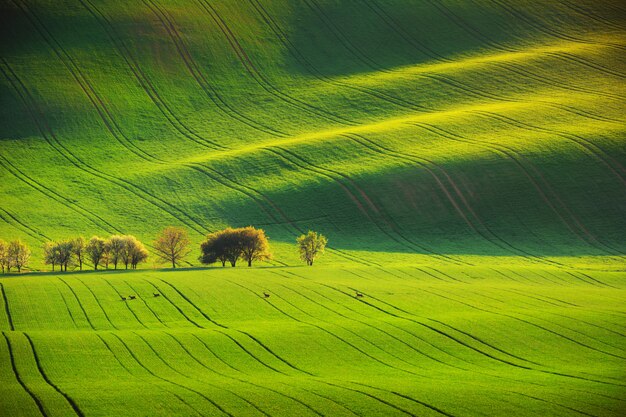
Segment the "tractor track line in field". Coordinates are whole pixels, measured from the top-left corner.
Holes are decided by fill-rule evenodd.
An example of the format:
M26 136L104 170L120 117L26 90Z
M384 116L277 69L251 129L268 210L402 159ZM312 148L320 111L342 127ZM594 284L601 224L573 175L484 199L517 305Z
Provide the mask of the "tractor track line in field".
M524 69L520 66L510 62L506 63L494 62L490 62L489 64L528 78L532 79L550 87L556 87L568 91L577 91L609 98L613 98L619 100L623 100L624 98L616 94L598 91L578 86L568 85L554 79L551 79L543 75L539 75L527 69ZM387 14L377 2L366 2L368 7L376 13L373 7L374 5L379 11L387 16L387 20L379 14L379 17L395 32L404 31L404 29ZM430 57L435 61L441 63L448 63L453 61L436 54ZM406 41L411 38L407 34L407 38L403 37Z
M502 155L511 160L521 171L533 186L539 195L544 201L548 207L572 233L583 241L601 251L614 255L621 256L619 251L604 243L599 241L573 213L565 204L540 171L532 164L528 162L529 168L521 162L524 159L522 155L511 147L504 146L499 144L487 143L456 134L431 124L419 122L412 125L453 141L462 142L478 146L487 149L496 154ZM562 213L563 210L571 219L569 222ZM557 202L560 207L557 207ZM539 183L542 182L543 186Z
M100 24L103 28L111 41L116 48L143 89L155 105L174 128L186 138L206 148L225 150L228 148L202 136L186 125L176 114L160 95L149 78L142 69L139 63L134 57L124 42L122 37L116 30L114 26L106 16L89 0L78 0Z
M624 45L607 42L592 41L578 38L555 29L554 27L549 27L535 19L533 19L525 13L521 12L510 6L498 0L490 0L490 3L500 6L500 8L505 10L509 15L519 21L525 22L528 26L532 27L538 31L558 39L596 46L599 45L606 45L624 51L626 50Z
M99 334L95 334L99 339L105 346L111 355L116 361L128 374L134 378L138 379L147 383L155 387L172 395L176 398L187 407L199 416L203 416L200 412L191 406L184 398L172 391L165 388L164 387L149 380L150 378L140 377L131 372L129 368L116 356L112 349L110 344ZM157 377L144 367L138 362L139 365L149 373L158 379L160 378Z
M67 198L58 197L56 193L47 187L28 176L18 169L6 159L4 156L0 155L0 166L16 178L37 191L54 201L64 206L70 210L75 212L92 223L99 229L103 230L109 233L123 233L114 227L109 225L106 221L90 211L75 203L68 203L69 199ZM103 224L112 228L110 229L104 228Z
M80 282L88 291L94 299L96 303L104 315L104 316L111 326L116 330L120 330L112 321L108 314L102 305L99 298L98 298L90 287L84 283L81 279L77 278L76 277L76 281Z
M580 319L576 317L566 315L554 312L554 311L549 310L547 311L542 311L542 314L548 314L566 319L577 323L581 323L587 326L594 327L621 337L626 339L626 334L620 333L606 327ZM516 314L520 314L532 318L543 321L579 334L614 349L622 349L622 348L611 345L595 337L590 336L582 332L548 320L543 317L539 317L529 314L519 312ZM532 307L530 311L534 311L538 304L516 300L517 303ZM484 293L480 294L473 292L473 293L483 297L490 298L500 303L507 304L507 303L495 297L487 297ZM547 302L536 297L525 296L529 298L545 303ZM503 288L499 291L504 291L511 292L515 294L517 293L513 291L508 291ZM563 306L551 303L550 304L563 308ZM518 295L524 295L526 294L519 294Z
M58 276L58 280L68 287L68 288L73 295L80 308L84 315L86 320L93 330L97 330L96 329L85 309L74 289L62 278Z
M354 381L349 381L354 384L370 388L376 390L381 391L395 395L417 404L421 406L425 407L442 415L449 417L456 417L448 412L442 410L439 408L427 403L416 399L408 395L400 393L396 391L391 391L370 385Z
M404 368L400 368L386 362L368 353L359 347L343 338L319 325L306 321L301 320L291 315L275 305L272 301L268 301L268 304L283 315L298 323L313 327L335 338L344 344L350 347L370 359L394 370L407 373L416 376L423 377L423 376ZM284 298L274 294L278 298L303 314L310 317L314 320L319 320L293 304L289 302ZM390 356L397 358L396 356L384 350L354 333L349 331L349 332L367 342ZM231 284L236 285L250 292L256 296L259 294L240 284L229 281ZM400 359L402 361L413 367L417 366Z
M230 28L217 11L214 5L204 0L196 0L201 7L211 18L220 30L246 70L258 85L267 92L281 101L301 110L323 118L329 121L346 126L354 126L356 123L336 114L327 111L288 94L282 91L271 83L256 66L243 48Z
M513 47L504 45L500 43L491 40L477 29L455 14L442 3L431 0L426 0L436 8L446 17L468 34L478 41L490 46L495 49L507 52L520 52L520 50ZM597 64L595 64L587 60L582 60L574 55L567 53L554 53L546 52L545 54L564 60L577 63L607 74L613 75L619 78L626 78L626 75L612 71L612 70Z
M527 370L533 370L529 366L516 364L507 359L500 358L473 346L452 335L445 332L430 325L417 320L392 313L362 299L356 300L389 315L398 318L412 322L454 341L461 345L466 347L482 355L502 363ZM452 327L444 324L446 326L474 340L480 344L513 358L532 364L536 364L536 363L509 353L484 342L479 339ZM409 316L422 318L385 302L371 295L367 295L367 297L394 308ZM436 321L431 319L429 320Z
M353 134L346 134L344 136L375 152L379 153L414 164L418 164L422 168L426 170L437 183L442 192L468 226L476 233L487 241L504 250L523 256L532 261L536 256L517 248L502 238L498 236L478 217L462 194L459 188L443 168L426 159L399 153L388 149L368 139L361 135ZM475 220L485 229L486 233L481 231L467 215L445 185L442 179L427 165L430 165L442 172L446 179L460 198L463 204ZM543 259L534 259L534 261L546 263L553 263L555 262ZM489 238L487 234L492 236L494 238Z
M575 333L616 350L620 350L621 348L614 346L594 337L575 329L572 329L564 325L553 322L542 317L538 317L533 315L517 311L515 314L524 316L533 319L545 322L564 329L571 332ZM480 293L470 290L464 290L467 292L483 298L489 299L505 305L510 305L510 302L507 302L492 296L485 295L484 292ZM501 310L501 308L483 302L480 304L493 310ZM590 324L576 318L562 315L564 317L573 321L583 323L589 325ZM536 305L519 301L516 302L529 306L536 307ZM422 290L435 295L440 295L435 292L424 290ZM542 312L542 314L546 314L546 313L558 315L557 313L547 312ZM595 325L591 325L605 330L609 330L608 329ZM562 337L566 337L563 334ZM457 300L451 299L453 301Z
M564 408L570 411L573 411L579 414L585 415L591 417L597 417L597 416L571 407L560 404L556 402L544 399L527 394L509 390L505 390L505 391L518 395L535 400L541 402L557 406L557 407Z
M402 345L411 350L432 360L433 358L401 339L379 327L377 327L368 323L345 315L333 309L306 296L300 292L281 284L282 287L287 289L312 303L333 313L338 316L356 323L358 323L377 331L398 342ZM332 302L334 301L317 292L309 288L309 291L313 292L319 296ZM390 353L374 344L374 346L386 353L390 354L391 356L396 357L396 356ZM425 369L417 364L408 363L413 366L421 369ZM436 362L443 363L440 360Z
M39 372L47 384L51 387L58 393L65 398L76 414L80 417L84 417L84 414L73 399L56 385L52 382L46 373L43 368L39 357L35 348L35 346L30 336L26 333L22 332L23 335L27 340L30 346Z
M105 279L101 280L103 281L107 284L115 291L119 298L121 302L123 302L126 307L127 309L132 315L138 323L146 329L148 329L148 328L144 322L140 319L139 318L136 313L130 306L128 302L124 302L122 300L123 295L122 294L118 289L111 284L109 280ZM141 299L141 297L138 298Z
M78 330L78 326L76 322L75 318L64 295L61 291L58 286L54 285L55 288L61 297L62 300L68 314L71 320L75 330Z
M8 322L10 330L14 332L15 328L14 323L11 315L7 296L2 282L0 282L0 291L2 294L3 301L4 307Z
M594 20L604 26L608 26L621 31L623 30L623 26L618 25L607 19L603 17L597 15L591 11L587 10L575 5L568 1L560 1L560 4L575 12L592 20Z
M358 48L354 46L340 29L329 17L324 11L322 7L314 0L300 0L317 15L319 19L329 30L344 48L358 61L370 70L377 72L388 73L392 72L382 67L372 60Z
M202 367L224 378L233 380L247 384L260 389L269 391L294 401L300 404L314 413L320 416L324 416L322 414L307 404L293 397L268 387L257 384L248 380L221 373L206 365L203 361L199 359L193 354L174 336L171 334L165 333L171 338L197 363ZM212 350L208 349L207 345L195 335L191 335L197 338L200 342L212 355L217 357ZM310 394L319 396L320 395L301 388L300 389ZM322 397L344 408L345 408L333 400L326 397ZM219 360L224 363L232 369L233 368L218 357ZM264 411L259 410L264 414L267 415Z
M225 100L218 92L216 88L208 82L204 74L194 59L170 17L151 0L143 0L143 2L157 17L168 34L174 45L185 66L200 88L215 105L220 110L225 114L235 120L259 132L265 133L275 137L285 137L289 135L271 127L266 126L246 115L229 104Z
M70 72L92 103L111 134L126 148L148 162L159 164L172 164L170 162L159 159L145 152L141 156L124 141L120 140L120 135L125 138L127 142L132 144L129 139L125 137L121 129L104 103L97 94L92 86L73 60L31 10L29 15L26 10L22 9L33 25ZM209 231L200 223L175 206L130 182L99 171L83 162L62 145L54 135L50 127L44 122L56 142L68 153L78 161L81 166L76 165L76 161L69 160L80 169L86 170L90 173L113 182L122 187L149 203L166 212L201 235ZM201 164L183 164L189 168L194 169L216 180L216 178L209 175L207 171L201 168ZM30 18L31 14L38 22L41 28ZM48 33L47 38L42 31ZM140 195L135 189L142 191ZM154 199L161 204L155 203ZM149 198L143 195L146 194Z
M223 374L219 374L229 378L230 378L272 392L278 395L289 399L301 405L319 415L321 414L313 409L307 404L300 400L281 391L276 390L269 387L258 385L250 381L233 376L227 376ZM248 377L249 377L249 374L234 367L219 356L201 339L194 333L189 334L200 342L208 352L222 363L231 369ZM319 396L328 400L349 411L353 414L358 415L358 414L333 400L320 394L303 388L298 388L300 389L308 394ZM285 374L279 373L280 376Z
M163 321L159 315L155 312L153 308L150 307L143 297L138 297L137 299L141 301L148 310L149 310L159 323L161 323L164 327L168 328L170 327L167 323ZM127 281L123 281L135 294L139 294L139 292Z
M169 384L180 388L184 390L195 394L211 403L203 394L193 389L169 379L160 376L155 373L147 367L122 339L120 336L115 333L110 333L111 336L117 339L130 355L139 365L142 368L151 375L157 379L165 382ZM183 403L187 405L200 415L205 416L205 414L199 413L201 412L193 407L182 398L177 395L173 393L172 394L177 396ZM97 335L102 339L102 335ZM106 343L103 339L103 344Z
M407 162L412 165L417 164L422 168L426 170L435 181L444 195L459 215L471 229L481 237L502 249L508 250L487 237L481 232L478 229L465 213L459 204L445 185L442 179L427 165L430 165L437 169L442 170L439 166L425 159L416 157L390 150L367 138L361 135L353 134L346 134L345 137L360 144L374 152ZM445 171L444 174L457 193L461 198L467 208L473 213L459 191ZM477 219L483 227L487 227L478 219Z
M65 50L52 34L42 21L27 4L25 0L13 0L14 4L21 10L34 28L68 70L80 88L85 94L97 112L110 133L123 147L140 158L151 163L152 156L137 146L127 137L123 133L102 99L96 92L94 88L81 71L74 60Z
M424 111L425 108L417 104L409 102L403 99L386 93L362 86L352 84L331 78L326 76L318 69L305 57L289 39L285 32L280 26L272 17L258 0L248 0L261 18L275 35L276 37L297 61L313 76L318 80L326 84L345 88L363 93L403 108L418 111Z
M481 307L478 307L472 304L457 300L448 296L444 296L433 291L426 290L422 289L422 291L430 293L449 300L455 302L465 305L471 308L485 312L510 318L532 326L561 338L565 339L573 343L605 355L614 357L619 359L626 360L626 357L611 353L594 347L574 339L535 323L506 313L502 313L498 311L494 311L493 309L500 310L492 306L486 306L491 309L485 309ZM453 328L452 327L437 320L429 319L429 320L437 322L447 327ZM545 366L540 364L526 360L528 362L538 365ZM466 333L456 329L454 329L460 332L466 334Z
M413 247L431 254L445 258L445 255L441 255L414 243L403 235L397 228L392 227L388 216L383 212L381 208L375 205L367 194L350 178L346 175L334 170L319 167L287 150L279 146L263 148L269 152L304 170L312 172L329 179L339 185L354 203L362 214L384 234L397 243L402 247L406 247L407 243ZM400 237L406 243L404 243L384 229L374 216L379 215L383 222L390 227L392 231ZM338 177L340 177L351 185L361 197L353 193L349 187ZM370 208L373 214L368 211L366 206ZM365 201L364 205L361 198ZM450 262L455 262L448 260Z
M433 327L412 319L395 314L381 308L364 300L357 300L375 309L395 317L415 323L428 328L465 346L483 355L504 363L518 368L570 378L609 385L616 386L626 386L626 385L615 383L573 375L563 373L555 371L533 368L517 364L504 360L500 359L478 349L466 344L450 335ZM394 308L408 315L412 316L412 314L400 309L370 295L368 297ZM473 306L471 307L478 308Z
M0 218L4 221L9 224L13 224L15 228L21 229L27 234L33 238L40 241L44 242L44 239L51 240L41 232L34 229L26 224L20 220L13 214L1 207L0 208Z
M176 292L189 304L211 323L218 327L217 331L227 336L243 349L245 349L242 345L226 332L223 330L231 330L246 336L253 341L264 350L279 361L296 371L309 375L313 375L308 372L297 367L278 355L270 349L256 337L245 331L237 329L232 329L211 319L185 295L173 285L165 281L158 279L160 281L164 284L172 288ZM272 370L276 370L261 361L259 361Z
M182 372L177 369L156 350L147 339L135 332L132 333L143 341L155 354L159 359L164 364L175 373L181 376L185 379L195 382L200 382L199 375L193 377ZM219 390L225 391L249 405L267 417L271 417L271 416L255 404L231 390L215 384L215 383L208 382L212 378L202 378L203 383ZM162 332L171 339L184 351L186 356L190 357L194 362L198 364L203 368L215 374L225 378L229 378L209 367L200 361L172 335L166 332ZM230 415L232 415L222 407L217 407L223 412Z
M205 234L201 229L197 229L193 223L202 228L202 225L171 204L127 180L105 173L94 168L84 162L70 151L67 147L63 145L45 119L34 98L28 91L23 83L8 65L9 64L2 58L3 63L9 70L22 88L23 93L4 70L0 68L21 98L27 111L28 111L41 134L48 144L64 158L81 171L113 184L133 194L144 201L167 213L179 221L183 223L200 234ZM99 217L96 217L117 232L119 230L110 224ZM191 224L182 218L188 218ZM24 92L28 98L23 95ZM41 184L36 183L44 188ZM180 214L173 214L176 212Z
M505 124L529 131L546 133L556 135L575 143L592 154L612 171L622 184L626 186L626 181L622 175L618 171L626 174L626 169L605 150L598 145L581 136L553 129L536 126L527 122L522 122L516 119L493 112L481 110L468 110L467 113L481 115L485 117L498 120Z
M360 352L366 355L372 359L394 369L410 373L417 376L423 377L424 376L387 363L359 348L355 345L334 333L316 324L300 320L286 313L282 310L270 303L273 307L294 320L300 323L315 327L331 335L346 344L356 349ZM415 368L420 368L420 367L401 358L360 335L342 326L338 325L336 326L384 353L409 366ZM327 324L331 324L329 322L318 318L298 307L279 295L278 298L303 314L311 318L314 322L319 321ZM233 284L241 287L251 292L256 295L257 293L242 285L229 281Z
M176 303L172 302L170 298L161 290L160 291L159 287L148 281L152 286L153 285L156 289L168 302L171 305L190 323L196 327L202 329L206 329L195 321L190 318Z
M3 332L2 332L7 344L12 369L15 377L18 382L22 387L28 394L35 403L40 412L44 417L48 417L48 414L45 410L42 400L36 395L34 391L29 388L21 377L17 369L15 361L15 356L10 341L9 337Z

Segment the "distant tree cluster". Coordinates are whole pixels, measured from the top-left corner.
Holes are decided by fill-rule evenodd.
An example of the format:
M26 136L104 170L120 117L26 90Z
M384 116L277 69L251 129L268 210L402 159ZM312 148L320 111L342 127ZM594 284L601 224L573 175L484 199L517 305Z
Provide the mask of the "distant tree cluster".
M63 240L46 242L43 246L43 258L45 265L52 265L52 272L58 265L61 271L77 268L82 270L84 264L92 264L95 271L101 267L118 269L118 265L124 265L125 269L136 269L139 264L147 260L149 253L141 242L133 235L113 235L107 239L95 236L86 241L82 236ZM229 228L209 234L201 244L199 261L203 264L213 264L219 262L224 267L227 262L233 267L242 259L250 267L254 261L264 261L272 259L268 238L263 230L250 226L241 228ZM159 260L171 264L172 268L180 266L191 251L189 237L185 229L171 226L161 231L153 243L153 250ZM28 265L31 253L29 247L19 239L8 243L0 239L0 265L3 273L10 273L13 267L19 272ZM318 232L309 231L306 235L302 235L295 240L301 258L309 267L324 252L328 239Z
M101 264L107 269L111 263L116 270L119 264L123 264L127 268L136 269L137 265L148 258L148 252L140 241L132 235L114 235L106 239L95 236L87 241L82 237L45 243L43 248L44 254L44 263L51 266L54 272L56 264L60 266L61 271L67 271L68 266L73 267L78 266L81 271L85 261L91 263L96 271Z
M16 268L19 274L23 268L27 266L30 258L31 252L28 246L20 240L12 241L8 243L0 239L0 263L3 274L10 272L12 268Z
M225 266L228 261L234 268L239 259L246 261L248 266L252 266L252 261L259 261L268 260L272 258L269 246L269 241L265 234L264 230L250 226L242 228L229 228L209 234L204 242L201 243L201 255L199 259L202 264L212 264L218 262Z

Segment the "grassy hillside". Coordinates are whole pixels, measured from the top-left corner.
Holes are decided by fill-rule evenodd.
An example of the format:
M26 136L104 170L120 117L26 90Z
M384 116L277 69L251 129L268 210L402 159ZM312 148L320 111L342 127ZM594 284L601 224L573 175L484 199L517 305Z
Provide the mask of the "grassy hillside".
M624 303L626 292L623 273L572 274L549 268L400 268L333 268L279 267L248 270L148 271L28 276L17 279L0 279L3 294L0 312L0 411L11 416L99 415L308 416L506 416L621 416L626 407L624 377L625 348ZM120 295L137 294L140 298L121 302ZM364 298L353 296L358 289Z
M626 111L626 8L616 1L550 0L13 0L0 2L0 239L24 238L33 248L32 270L43 270L41 247L45 241L80 235L133 234L148 244L165 225L187 227L195 247L210 230L251 225L266 229L276 260L262 268L159 270L153 256L144 270L88 273L34 273L0 278L0 415L27 416L263 415L268 416L622 416L626 407L626 271ZM301 267L294 250L295 237L311 228L328 236L331 247L314 268Z
M302 231L312 227L328 235L334 248L333 262L354 262L356 257L385 259L393 252L399 261L414 262L414 255L525 257L532 259L561 257L613 264L624 260L626 223L626 148L624 144L625 51L624 12L616 2L555 2L362 0L350 2L324 0L168 1L3 1L2 6L0 141L0 235L6 239L21 236L38 249L47 238L125 232L150 241L161 227L173 224L188 227L196 243L208 232L226 226L254 225L264 227L275 242L278 258L288 263L297 262L288 245Z

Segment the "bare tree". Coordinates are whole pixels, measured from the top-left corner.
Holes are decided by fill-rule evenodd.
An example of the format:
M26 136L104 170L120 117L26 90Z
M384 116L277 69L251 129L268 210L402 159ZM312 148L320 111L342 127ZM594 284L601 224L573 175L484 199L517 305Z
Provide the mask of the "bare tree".
M176 268L181 262L191 251L189 238L186 230L181 228L171 226L166 228L162 231L154 242L154 248L159 259L160 259L164 262L168 262L172 264L172 268Z
M7 262L9 261L8 254L8 245L6 241L0 239L0 265L2 269L2 274L6 273L5 272L5 269L8 268L9 263Z
M87 243L85 249L85 253L88 259L90 260L94 267L94 270L97 270L99 265L103 258L105 252L106 242L105 240L97 236L93 236Z
M301 259L305 261L307 265L312 266L315 259L323 252L328 241L326 237L310 230L306 235L302 235L296 239Z
M255 228L251 226L243 228L235 229L241 250L241 257L248 262L248 267L252 266L253 260L259 260L259 261L271 259L271 254L269 248L269 244L268 239L265 234L264 230Z
M85 240L81 235L72 241L72 250L73 254L76 258L77 263L78 262L79 268L82 272L82 267L84 259L85 251L85 247L86 245Z
M17 268L18 273L20 273L22 268L26 267L30 258L31 252L28 246L20 240L17 240L10 242L7 252L9 260L9 269L12 264Z

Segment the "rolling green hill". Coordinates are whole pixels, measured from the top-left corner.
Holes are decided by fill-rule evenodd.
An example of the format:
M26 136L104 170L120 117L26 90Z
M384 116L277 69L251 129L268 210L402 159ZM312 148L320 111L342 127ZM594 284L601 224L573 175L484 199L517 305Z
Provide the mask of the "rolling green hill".
M32 271L44 271L41 246L47 241L82 235L134 234L148 245L166 225L185 226L196 246L211 230L251 225L267 230L276 259L262 268L161 270L152 256L143 271L13 275L0 279L0 415L25 416L199 415L438 416L622 416L625 409L626 253L626 7L616 1L536 0L8 0L0 2L0 239L23 238L33 248ZM329 237L330 247L314 268L302 267L294 248L295 237L312 228ZM188 264L197 265L195 250ZM134 293L137 300L119 300Z
M21 236L38 248L46 238L126 232L150 242L160 228L172 224L188 227L196 243L210 230L250 224L265 228L276 244L277 257L290 264L296 260L287 246L299 232L312 228L328 234L338 262L396 254L399 261L413 262L415 254L459 257L464 255L539 258L620 259L625 249L626 216L624 122L624 11L614 2L582 2L422 1L188 1L20 1L3 2L2 13L0 157L2 184L0 235L6 239Z

